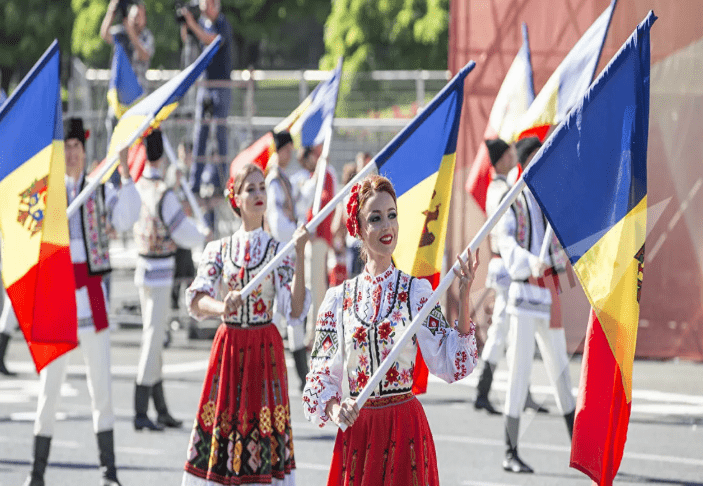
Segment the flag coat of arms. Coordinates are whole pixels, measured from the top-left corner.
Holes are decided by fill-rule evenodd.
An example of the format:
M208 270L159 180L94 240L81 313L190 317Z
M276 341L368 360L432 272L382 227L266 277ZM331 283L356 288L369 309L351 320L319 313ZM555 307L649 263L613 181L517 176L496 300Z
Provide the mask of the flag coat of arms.
M509 140L516 129L516 124L527 111L535 98L531 60L527 26L523 22L522 27L523 43L507 73L495 99L484 135L484 139L492 139L499 137L504 140ZM485 212L487 190L492 178L493 169L485 143L481 143L467 179L465 188L474 198L481 209Z
M524 177L567 253L592 307L587 333L571 453L571 466L585 473L600 485L611 485L621 461L627 434L632 397L632 374L639 318L639 306L643 274L647 213L647 171L646 167L649 119L650 29L656 17L650 12L566 119L536 156Z
M568 114L571 109L582 97L590 85L596 70L608 31L617 0L612 0L611 3L586 31L560 64L545 84L527 111L506 141L510 142L530 136L538 136L543 142L550 127L559 124Z
M2 279L38 372L53 360L77 346L77 317L74 279L70 253L66 194L62 112L59 77L59 42L54 42L0 109L0 229L2 233Z

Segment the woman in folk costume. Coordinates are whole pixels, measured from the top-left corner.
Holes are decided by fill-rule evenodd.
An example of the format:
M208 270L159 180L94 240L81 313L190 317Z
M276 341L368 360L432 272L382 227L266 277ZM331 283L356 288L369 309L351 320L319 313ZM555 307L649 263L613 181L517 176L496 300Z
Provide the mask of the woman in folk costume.
M398 227L396 197L392 184L384 177L372 174L353 187L347 208L349 233L361 239L365 268L360 275L328 290L318 314L311 366L303 396L304 409L307 419L322 427L331 419L336 425L345 424L350 428L337 434L328 485L438 485L439 481L434 443L423 408L411 392L413 371L418 344L431 372L448 382L458 381L471 373L477 361L475 327L470 318L469 290L479 261L461 262L460 283L460 300L459 319L454 327L449 325L437 304L413 339L390 369L360 411L355 400L374 372L433 293L428 281L414 278L395 268L392 261L392 254L398 242ZM342 400L343 376L346 370L351 397Z
M227 196L235 212L242 219L242 226L233 235L208 244L203 253L196 278L186 292L186 301L191 315L196 318L220 317L222 322L215 336L199 406L190 441L182 484L186 486L251 484L293 485L295 464L288 395L288 381L282 339L272 319L276 311L281 313L290 325L302 325L310 303L310 295L304 285L304 248L309 236L303 226L293 234L296 254L285 258L249 296L242 298L241 291L283 247L261 228L267 201L264 174L258 166L247 164L228 182Z

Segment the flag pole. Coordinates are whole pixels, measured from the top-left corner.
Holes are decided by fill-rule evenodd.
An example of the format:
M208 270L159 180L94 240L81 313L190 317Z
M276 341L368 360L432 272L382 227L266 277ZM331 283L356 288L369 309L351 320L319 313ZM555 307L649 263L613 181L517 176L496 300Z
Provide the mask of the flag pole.
M548 259L549 255L549 248L554 235L553 229L549 223L547 226L539 255L539 259L543 262L548 264L550 263Z
M109 158L107 162L96 175L85 187L72 202L67 209L67 215L70 219L75 213L85 202L101 183L102 180L114 167L120 155L120 151L132 145L146 130L154 120L155 116L150 116L145 119L139 127L135 130L126 143L117 149L115 153Z
M316 169L318 173L317 176L316 187L312 209L312 214L315 215L320 212L322 197L326 176L328 161L328 157L330 150L333 129L331 125L326 134L322 150L322 153Z
M414 318L411 324L406 329L400 338L369 380L355 400L360 410L373 391L379 384L389 369L396 361L399 355L412 338L416 334L418 329L425 321L436 304L452 283L455 277L454 270L460 270L459 262L455 262L453 266L449 269L420 311ZM474 254L479 246L526 185L522 176L509 191L501 202L496 211L484 224L465 250L461 253L460 257L465 263L468 259L468 250ZM340 424L340 428L343 432L347 428L346 424Z
M180 185L193 212L193 214L198 223L207 229L207 224L205 223L204 216L188 184L181 177L180 181ZM177 165L177 157L169 140L165 133L162 132L162 137L165 154L166 153L167 157L172 164Z

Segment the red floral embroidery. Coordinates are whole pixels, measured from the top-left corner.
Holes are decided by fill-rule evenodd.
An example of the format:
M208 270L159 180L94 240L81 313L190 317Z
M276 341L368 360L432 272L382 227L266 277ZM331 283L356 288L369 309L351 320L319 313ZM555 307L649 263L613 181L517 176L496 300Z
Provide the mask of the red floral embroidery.
M362 354L361 353L358 357L359 364L364 367L366 367L368 364L368 358L366 355Z
M386 340L387 340L393 329L389 321L384 321L378 328L378 334L381 339Z
M343 310L347 310L350 309L353 303L351 298L349 297L348 297L344 299L343 304Z
M400 379L403 383L407 383L411 382L412 378L412 375L408 369L404 369L401 373L400 375Z
M347 213L347 219L346 224L349 234L354 237L359 237L359 224L358 219L359 203L359 199L358 195L360 187L359 182L352 187L350 197L346 207Z
M398 301L402 303L404 303L407 301L408 297L408 293L405 291L398 293Z
M362 388L366 385L368 381L368 377L363 370L358 372L357 382L360 388Z
M367 335L366 330L362 327L357 327L352 337L356 342L356 344L360 345L366 341Z
M267 308L263 300L261 299L260 299L255 302L253 306L253 310L255 315L261 315L265 313L266 313Z
M387 371L386 375L386 379L388 383L395 383L398 381L399 375L398 371L394 366Z
M394 322L398 323L402 320L403 316L402 312L398 311L400 310L395 310L397 311L394 311L391 317L391 318Z

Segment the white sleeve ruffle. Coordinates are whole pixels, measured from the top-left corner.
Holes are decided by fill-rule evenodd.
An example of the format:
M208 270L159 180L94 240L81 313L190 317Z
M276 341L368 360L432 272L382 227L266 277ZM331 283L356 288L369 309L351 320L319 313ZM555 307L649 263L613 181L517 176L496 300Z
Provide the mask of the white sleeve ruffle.
M217 298L217 290L220 284L223 265L222 254L222 240L217 240L207 244L202 254L195 279L186 290L186 306L190 315L194 318L200 321L208 317L193 310L191 306L193 300L198 293L205 293L213 298Z
M478 359L477 343L475 337L475 328L472 324L469 334L461 334L454 328L450 327L442 312L441 308L437 303L427 318L416 334L423 358L430 372L449 383L460 380L469 375L476 366ZM415 279L412 284L410 294L410 304L414 313L419 312L432 294L432 287L428 281L420 279Z
M307 419L318 426L323 427L329 419L326 413L326 407L330 400L336 398L341 404L342 398L342 384L344 368L343 348L344 344L344 333L341 320L343 300L343 285L328 290L320 307L316 324L315 340L311 357L311 368L306 378L306 384L302 395L304 413Z

